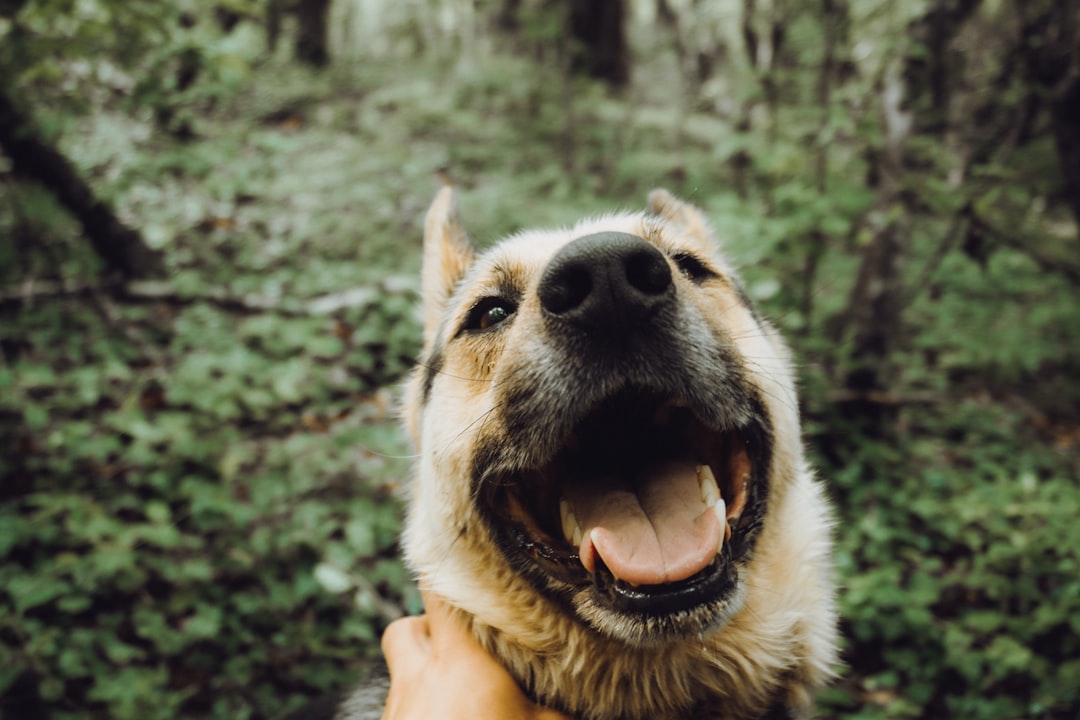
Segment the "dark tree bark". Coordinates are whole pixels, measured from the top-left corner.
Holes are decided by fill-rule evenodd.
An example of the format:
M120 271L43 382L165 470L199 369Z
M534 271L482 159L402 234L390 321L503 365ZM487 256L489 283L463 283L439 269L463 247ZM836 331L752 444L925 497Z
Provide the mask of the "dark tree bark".
M790 15L786 4L778 1L763 9L759 8L756 0L742 0L741 31L748 60L758 78L768 113L768 132L771 140L776 138L776 121L780 98L780 80L777 71L782 67Z
M923 48L922 52L909 54L905 62L905 80L912 93L909 102L920 102L919 115L920 130L937 134L944 130L948 121L947 113L956 58L950 56L951 43L966 21L977 11L983 0L935 0L928 12L913 23L910 31L913 40Z
M177 106L167 99L163 99L157 103L154 111L157 125L177 139L183 141L190 141L196 139L196 133L189 117L177 117ZM195 83L203 69L203 56L199 50L189 46L177 55L176 86L177 93L183 93L191 88Z
M519 33L521 28L520 9L521 11L521 0L501 0L493 20L493 25L496 30L507 35L515 35Z
M1054 132L1064 178L1066 195L1079 231L1080 229L1080 62L1074 62L1074 67L1071 77L1062 83L1051 105Z
M629 47L626 30L626 0L570 0L568 15L568 33L576 45L572 49L572 67L574 71L603 81L615 88L622 88L629 84L631 73Z
M821 19L823 30L823 56L818 78L817 94L819 105L825 113L831 105L833 88L851 77L854 73L854 65L850 56L850 30L851 22L849 6L847 0L822 0L821 11Z
M926 13L908 27L910 48L898 76L887 78L881 92L885 131L881 150L874 157L876 189L874 235L862 254L857 280L849 301L846 319L852 339L851 366L844 383L848 399L843 406L863 436L886 438L893 432L897 407L874 400L888 392L897 375L894 351L905 342L906 334L902 316L907 294L901 275L902 264L910 244L913 216L916 211L911 194L905 190L905 175L920 164L916 152L909 147L908 138L917 133L942 133L947 129L949 100L954 80L949 68L949 55L952 42L982 0L935 0Z
M25 4L26 4L27 0L0 0L0 17L10 18L14 18Z
M1065 187L1066 199L1080 229L1080 8L1074 0L1028 0L1016 3L1017 12L1022 19L1021 38L1026 78L1049 102L1050 123L1058 151Z
M270 54L274 54L276 52L281 32L281 28L283 17L288 9L286 0L268 0L265 9L265 19L267 38L267 49Z
M298 23L298 32L296 44L296 55L299 60L315 67L323 67L329 62L328 37L330 0L298 0L296 7L296 12Z
M748 60L751 66L756 70L760 69L761 61L760 63L758 36L754 26L754 19L756 12L756 0L743 0L742 9L742 14L741 31Z
M10 159L15 174L38 182L51 191L58 200L80 223L85 235L108 269L126 278L146 277L163 274L163 265L161 255L147 246L139 233L123 224L108 205L97 197L65 156L34 134L32 122L22 112L7 92L0 87L0 147Z
M904 290L901 281L901 262L910 237L910 209L896 207L904 202L901 191L903 178L905 148L912 129L912 118L901 106L910 93L901 77L888 79L882 93L882 108L886 132L884 145L877 159L879 171L874 216L879 219L872 238L862 254L856 282L849 301L846 320L852 336L851 366L844 382L847 399L842 405L844 411L856 425L859 436L882 439L890 435L897 408L874 400L888 391L896 373L891 356L903 336L902 317Z
M850 11L846 0L821 0L821 20L823 31L823 56L818 76L817 97L822 119L818 133L823 135L830 122L830 114L834 87L853 73L850 57ZM803 288L801 305L804 320L802 335L809 337L814 328L814 302L818 267L827 247L827 239L823 232L817 231L808 236L808 249L802 273ZM815 156L816 189L823 197L828 193L829 147L819 139Z

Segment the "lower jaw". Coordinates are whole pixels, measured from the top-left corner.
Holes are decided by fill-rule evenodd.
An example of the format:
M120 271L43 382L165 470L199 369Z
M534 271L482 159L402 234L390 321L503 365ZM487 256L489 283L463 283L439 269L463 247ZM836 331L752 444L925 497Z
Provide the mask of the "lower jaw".
M698 647L697 642L721 628L734 617L743 605L745 594L740 587L735 587L725 598L674 613L653 616L621 612L599 605L584 592L585 597L574 604L575 615L587 627L610 640L633 649L653 652L675 646ZM685 644L687 640L696 641L689 645Z
M617 594L609 587L602 590L594 582L568 584L542 572L534 573L531 583L585 627L623 645L644 649L654 649L690 639L698 639L722 626L741 608L745 594L734 565L725 561L720 568L720 576L711 578L696 588L702 594L694 601L674 599L667 593L650 593L651 597L635 596L631 586L622 587Z

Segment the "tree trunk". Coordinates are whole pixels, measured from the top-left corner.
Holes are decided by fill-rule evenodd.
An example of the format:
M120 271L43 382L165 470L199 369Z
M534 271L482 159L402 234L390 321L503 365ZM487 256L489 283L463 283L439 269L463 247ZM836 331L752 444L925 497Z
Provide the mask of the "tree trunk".
M35 135L30 119L23 115L11 97L0 87L0 146L10 159L15 174L38 182L51 191L58 200L79 222L87 239L108 268L126 278L147 277L164 273L161 255L147 246L139 233L123 224L108 205L97 197L65 156Z
M501 0L494 16L493 23L494 28L499 32L509 36L516 36L521 31L521 20L520 16L521 4L521 0Z
M1057 148L1064 181L1067 202L1080 229L1080 46L1080 8L1069 0L1026 1L1017 3L1017 11L1023 20L1021 29L1024 60L1027 81L1049 100L1050 123Z
M629 50L626 29L626 0L570 0L568 16L568 33L576 46L572 48L572 69L581 74L601 80L615 88L623 88L629 84L631 73Z
M910 31L914 41L923 51L909 54L905 62L905 82L914 94L923 101L917 112L921 131L942 134L948 122L948 111L952 86L951 77L957 59L950 55L951 44L963 25L981 5L982 0L934 0L932 7L920 18L914 22Z
M296 6L296 12L298 23L298 32L296 44L296 55L299 60L315 67L323 67L329 62L328 41L328 28L330 0L299 0Z
M759 8L756 0L743 0L741 11L741 31L748 60L757 77L768 112L768 133L770 140L775 140L777 135L776 119L780 100L780 79L777 73L782 64L781 58L784 53L790 14L784 2L773 2L763 9Z
M878 220L873 237L862 254L856 282L848 306L847 319L852 338L851 366L844 382L849 399L843 403L843 410L857 425L860 436L881 439L890 435L896 411L896 407L874 401L875 397L888 392L895 375L895 366L891 357L904 333L901 314L904 292L901 282L901 262L910 234L910 209L897 207L904 202L901 194L905 146L911 133L912 119L902 108L911 93L900 76L886 79L882 100L886 139L878 158L879 173L874 215Z
M265 9L265 17L267 40L267 50L271 55L276 52L280 36L283 17L287 9L286 4L286 0L268 0Z
M865 436L885 438L892 434L897 408L874 400L889 389L897 375L894 351L904 343L905 333L902 315L906 293L902 280L902 263L910 241L914 208L904 188L904 176L917 160L907 142L914 133L944 133L948 127L948 108L953 82L948 60L952 41L982 0L935 0L924 16L909 25L909 49L900 72L886 78L882 93L885 136L882 149L877 155L877 192L873 216L879 224L863 254L846 315L853 342L845 388L851 400L843 404L846 412L858 425L858 431Z
M825 142L823 136L830 124L831 118L833 89L835 84L844 80L850 72L849 38L850 16L847 0L823 0L821 7L821 20L823 31L823 56L818 76L817 97L821 115L815 154L815 176L817 193L824 197L828 194L829 158L830 144ZM804 320L801 332L804 337L810 337L814 328L814 302L819 264L827 248L828 239L822 231L816 231L808 237L808 248L802 275L803 289L801 305Z
M1064 178L1065 192L1079 232L1080 230L1080 62L1074 62L1071 76L1058 90L1051 105L1054 133Z

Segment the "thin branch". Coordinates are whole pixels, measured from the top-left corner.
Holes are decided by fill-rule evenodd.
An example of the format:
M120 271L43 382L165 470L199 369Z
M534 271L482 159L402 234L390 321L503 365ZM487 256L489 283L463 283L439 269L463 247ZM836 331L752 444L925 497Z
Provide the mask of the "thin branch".
M980 231L993 237L1000 243L1027 256L1044 270L1062 275L1072 283L1080 285L1080 264L1067 262L1063 257L1059 259L1048 257L1035 249L1021 237L1000 230L981 217L972 214L971 220L974 226Z
M910 285L906 292L902 293L900 304L902 309L909 307L919 296L928 285L930 280L960 239L965 233L971 222L971 206L969 202L955 213L950 220L950 224L940 241L932 256L926 262L916 281Z
M91 305L99 315L106 326L113 332L122 336L140 352L141 356L148 359L153 366L162 367L167 363L162 351L146 341L140 332L117 317L117 313L104 292L99 289L90 288L87 293Z
M859 391L838 389L827 394L827 401L834 404L863 403L891 407L897 407L902 405L935 404L942 401L941 397L927 393L917 394L907 394L903 395L886 391L868 390Z

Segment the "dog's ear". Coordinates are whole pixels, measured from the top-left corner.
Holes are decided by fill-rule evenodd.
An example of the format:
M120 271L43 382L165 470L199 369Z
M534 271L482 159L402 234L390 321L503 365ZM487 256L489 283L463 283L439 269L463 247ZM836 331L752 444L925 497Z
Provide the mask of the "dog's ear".
M473 259L474 253L470 240L459 222L456 198L453 186L445 185L436 195L427 213L424 232L421 279L423 302L425 347L431 349L443 314L455 287L465 274Z
M649 193L647 199L647 208L649 213L677 226L690 237L708 243L715 243L715 239L705 215L696 206L681 200L664 188L656 188Z

